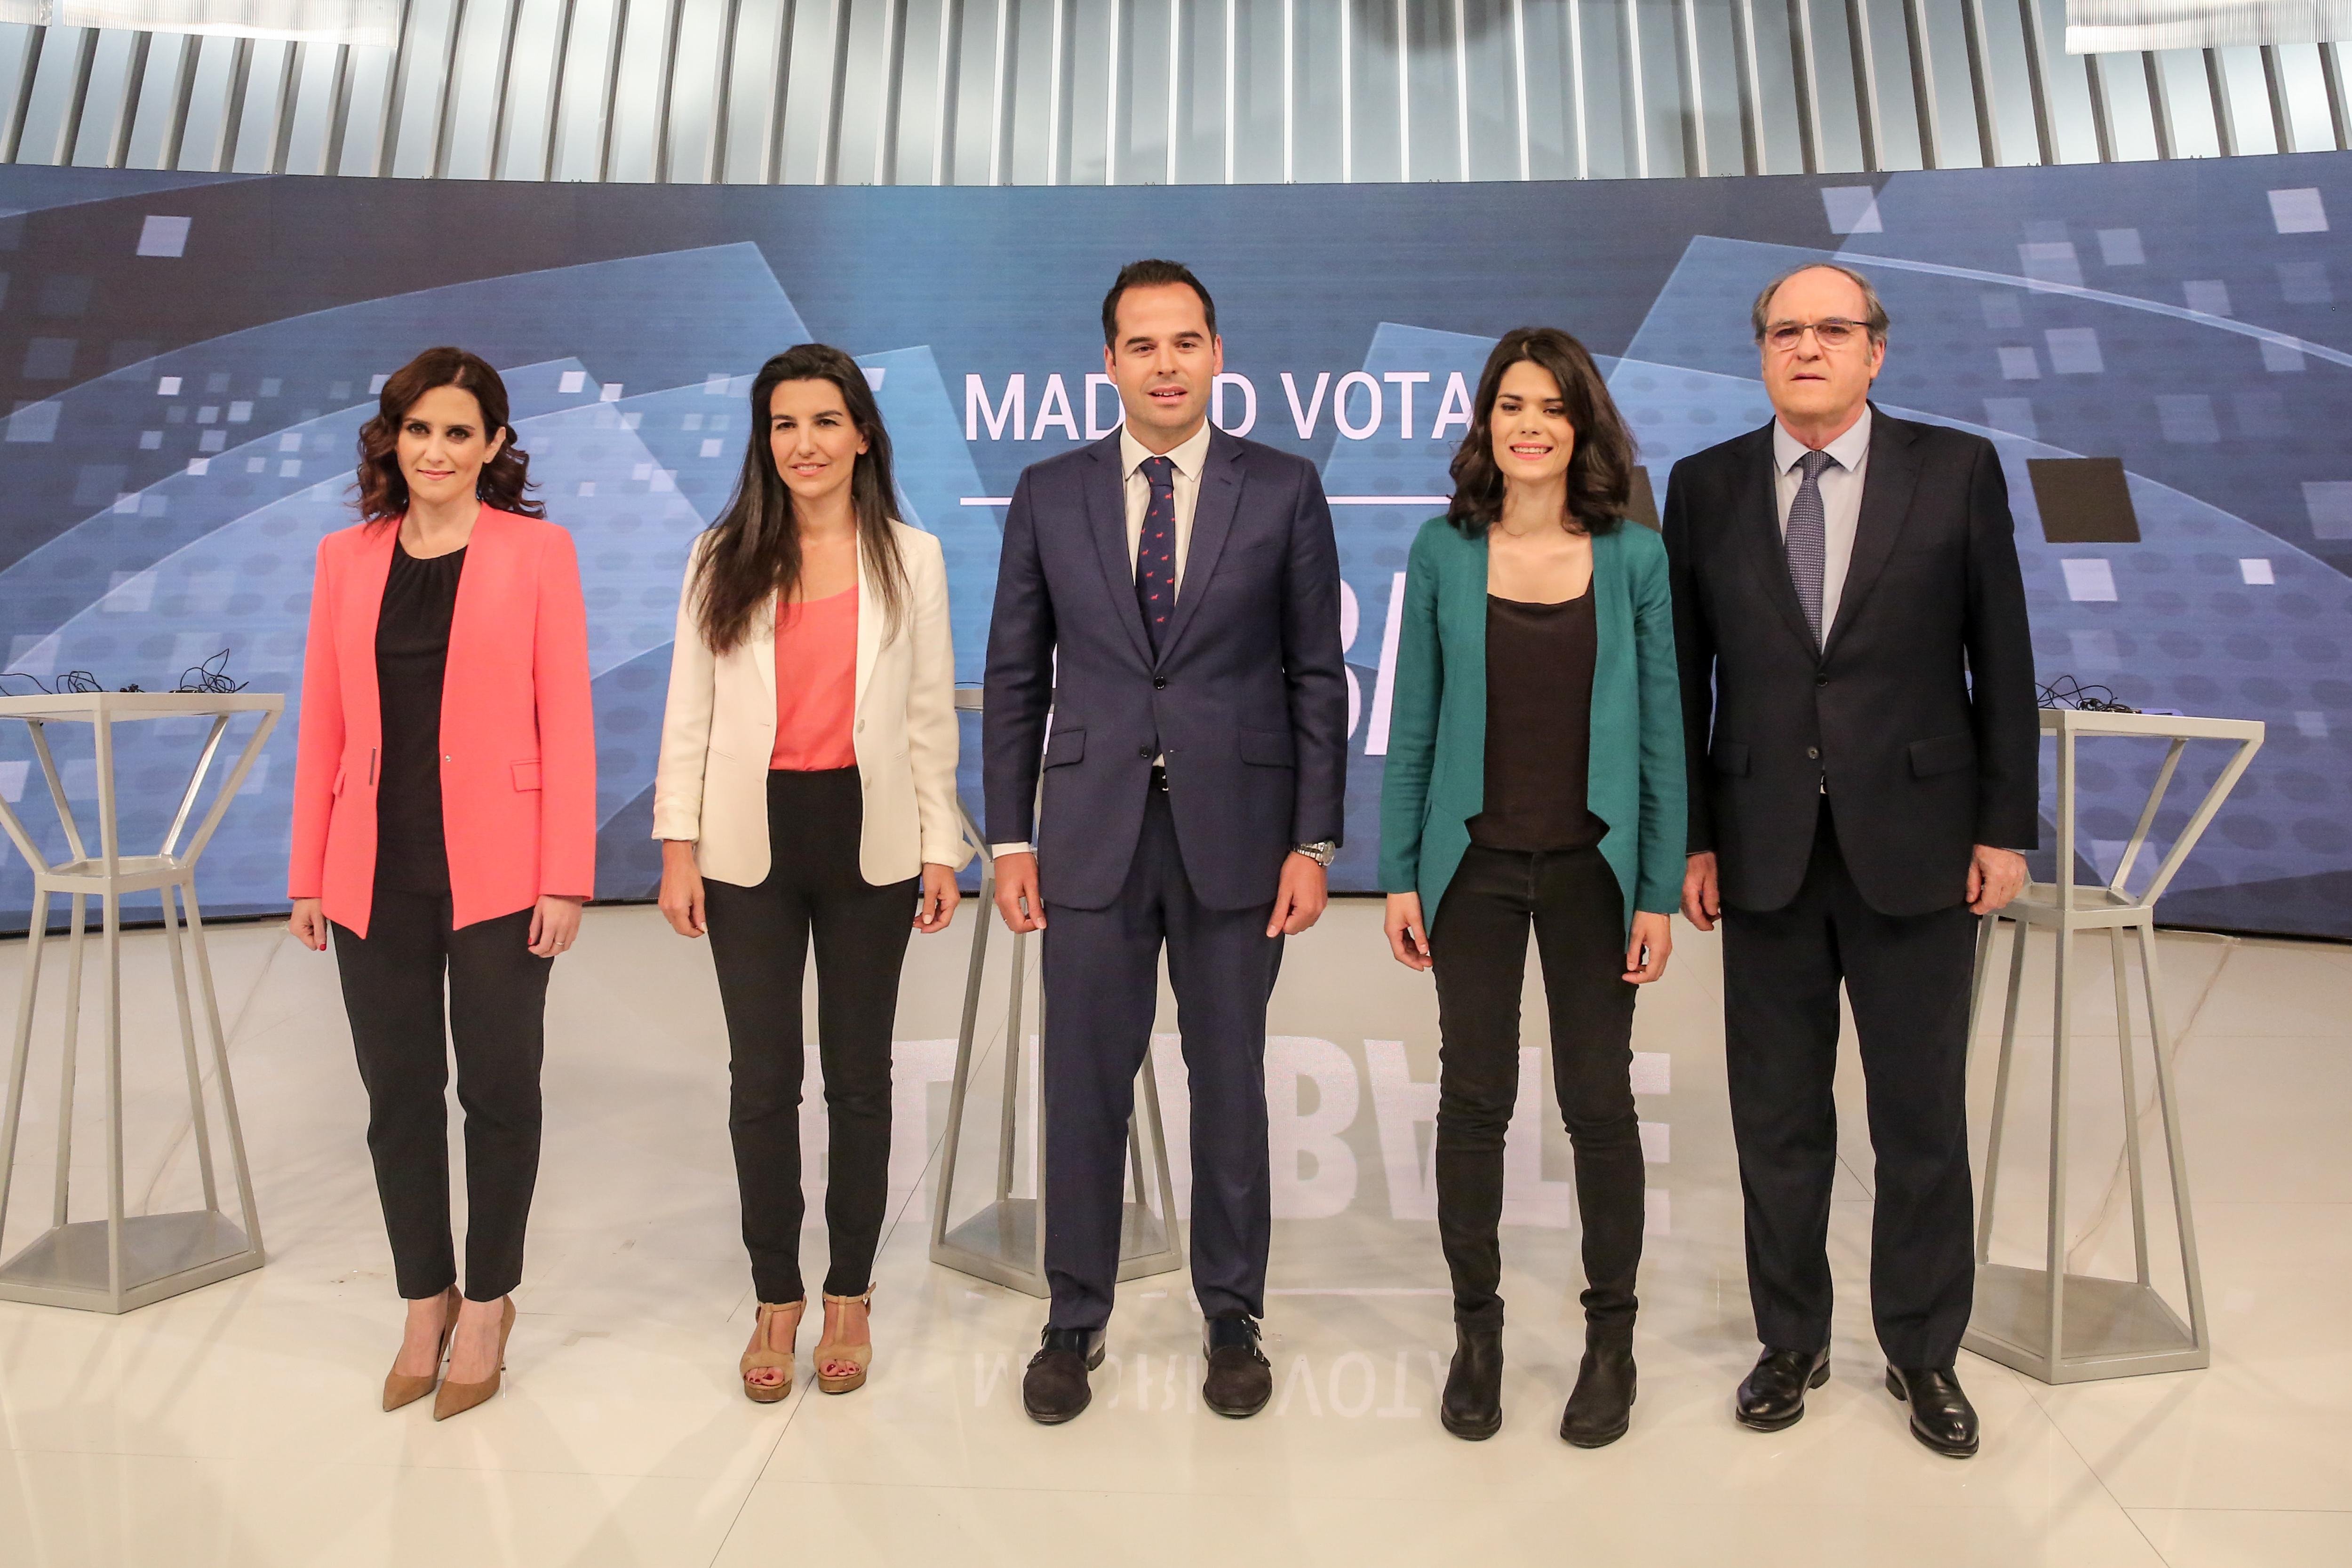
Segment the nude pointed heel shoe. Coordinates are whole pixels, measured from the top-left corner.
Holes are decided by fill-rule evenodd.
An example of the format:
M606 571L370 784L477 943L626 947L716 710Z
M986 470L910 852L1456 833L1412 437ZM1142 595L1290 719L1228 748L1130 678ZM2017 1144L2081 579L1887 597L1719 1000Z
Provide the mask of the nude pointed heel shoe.
M770 1347L770 1320L785 1312L793 1312L792 1336L796 1340L801 1313L804 1312L805 1300L782 1303L759 1302L755 1338L757 1348L744 1352L738 1365L746 1397L756 1403L770 1404L781 1402L792 1392L794 1382L795 1350L775 1351ZM751 1375L757 1370L781 1370L782 1378L772 1385L751 1382Z
M822 1392L830 1395L846 1394L863 1385L866 1379L872 1357L871 1343L855 1345L826 1340L817 1345L812 1356L818 1370L817 1384ZM870 1305L875 1288L870 1286L865 1293L856 1296L824 1295L824 1300L828 1305L858 1305L869 1308L869 1334L870 1338ZM836 1364L851 1364L856 1369L852 1374L837 1375L829 1374L826 1369Z
M423 1375L404 1375L395 1370L388 1373L383 1385L383 1410L388 1413L404 1406L433 1392L439 1381L440 1369L453 1334L461 1295L454 1284L444 1293L445 1319L436 1350L434 1373Z
M480 1382L464 1383L444 1379L436 1396L434 1412L435 1421L445 1420L479 1406L497 1395L501 1385L507 1343L516 1318L515 1309L510 1297L504 1301L497 1367L488 1378Z

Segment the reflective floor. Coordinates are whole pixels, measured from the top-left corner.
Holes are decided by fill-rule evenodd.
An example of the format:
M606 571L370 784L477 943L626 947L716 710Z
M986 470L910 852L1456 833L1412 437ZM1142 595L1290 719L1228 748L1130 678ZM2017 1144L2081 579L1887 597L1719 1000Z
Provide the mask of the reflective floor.
M0 1563L25 1564L652 1563L1548 1563L2335 1565L2352 1561L2352 948L2171 935L2161 943L2214 1347L2210 1370L2053 1387L1969 1354L1958 1369L1985 1418L1982 1455L1954 1463L1917 1447L1881 1385L1864 1295L1872 1174L1857 1066L1848 1045L1832 1259L1841 1290L1834 1375L1794 1429L1764 1437L1732 1424L1729 1394L1753 1355L1727 1113L1715 944L1681 925L1671 975L1643 999L1635 1045L1652 1189L1633 1432L1603 1451L1569 1449L1553 1434L1580 1348L1568 1151L1541 1071L1524 1072L1507 1205L1507 1426L1479 1446L1446 1437L1433 1408L1452 1333L1427 1181L1437 1041L1429 984L1385 958L1373 903L1348 902L1289 949L1274 1008L1268 1073L1278 1190L1268 1330L1277 1395L1261 1417L1232 1423L1199 1406L1196 1321L1181 1271L1125 1284L1094 1407L1071 1427L1040 1429L1021 1416L1017 1383L1043 1303L927 1263L931 1170L944 1130L970 926L914 943L899 1022L893 1216L877 1270L876 1372L865 1391L835 1399L814 1390L803 1333L799 1390L777 1407L746 1403L733 1374L753 1312L726 1133L726 1048L706 948L673 937L652 909L594 910L551 988L544 1160L506 1392L481 1410L436 1427L425 1402L387 1416L375 1407L400 1323L362 1135L363 1108L331 962L261 928L222 929L213 948L269 1257L267 1268L121 1317L0 1302ZM2069 1259L2078 1272L2132 1272L2113 1001L2103 946L2086 946L2071 1088ZM126 941L124 1145L132 1211L184 1208L198 1199L185 1087L158 942ZM2042 1256L2051 1033L2046 947L2029 963L1993 1255L2021 1264ZM44 986L5 1252L29 1242L48 1214L56 1145L59 984ZM976 1195L992 1182L1004 1017L999 936L959 1181ZM103 1213L100 1063L82 1060L72 1218ZM2154 1278L2180 1303L2159 1142L2149 1175ZM811 1084L809 1270L821 1272L822 1119ZM1973 1071L1981 1158L1998 1029L1986 1027ZM15 1017L23 945L0 946L0 1017ZM1169 1039L1160 1072L1181 1157L1182 1075ZM1544 1043L1538 992L1529 989L1528 1048Z

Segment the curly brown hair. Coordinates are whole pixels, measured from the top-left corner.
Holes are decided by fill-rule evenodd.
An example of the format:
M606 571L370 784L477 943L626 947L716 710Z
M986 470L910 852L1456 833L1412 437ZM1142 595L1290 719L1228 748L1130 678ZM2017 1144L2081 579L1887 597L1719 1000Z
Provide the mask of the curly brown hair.
M1549 371L1558 385L1576 439L1569 469L1566 527L1595 536L1615 530L1630 505L1637 447L1590 352L1570 334L1554 328L1521 328L1504 335L1489 356L1477 389L1472 422L1450 464L1455 488L1446 517L1466 538L1482 538L1501 516L1505 481L1493 455L1491 426L1501 380L1511 365L1528 361Z
M396 457L399 429L411 408L429 391L450 386L472 394L481 410L486 437L504 431L506 442L482 469L476 488L480 500L499 510L538 518L544 517L544 506L526 495L534 486L529 476L529 455L519 444L510 423L509 397L500 376L486 361L462 349L444 346L426 350L387 378L380 395L379 413L359 429L356 508L363 523L383 524L402 517L409 507L409 491Z

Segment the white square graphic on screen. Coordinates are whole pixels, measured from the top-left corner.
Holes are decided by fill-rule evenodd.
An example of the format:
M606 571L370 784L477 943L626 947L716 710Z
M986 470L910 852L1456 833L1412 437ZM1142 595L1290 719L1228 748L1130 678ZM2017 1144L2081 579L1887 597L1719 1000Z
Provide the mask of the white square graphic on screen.
M2306 738L2323 739L2327 737L2330 732L2325 713L2320 711L2302 710L2295 713L2294 717L2298 732Z
M2261 558L2245 558L2239 560L2242 581L2247 585L2268 586L2276 583L2271 559Z
M1637 1094L1664 1095L1671 1092L1671 1053L1635 1051L1632 1053L1631 1081L1633 1092Z
M1828 226L1832 234L1883 233L1883 225L1875 205L1875 189L1864 185L1823 188L1820 193Z
M704 458L713 458L721 455L722 444L721 441L716 438L706 438L699 444L699 455Z
M2117 598L2111 563L2105 558L2063 559L2061 565L2070 600L2078 602L2114 602Z
M184 256L192 224L191 217L150 214L144 218L136 253L140 256L179 257Z
M584 388L586 377L583 371L567 371L561 375L559 382L559 393L567 395L580 393Z
M13 804L22 800L30 767L30 760L20 759L0 763L0 799Z
M2329 227L2321 194L2315 187L2270 190L2268 197L2276 230L2279 234L2294 234L2327 232Z
M878 392L882 389L887 374L887 367L881 368L865 367L862 371L871 392Z
M2290 344L2265 337L2259 343L2262 359L2265 371L2275 373L2303 372L2305 367L2305 358L2302 351Z
M2096 235L2105 265L2112 267L2145 265L2145 256L2139 232L2135 228L2100 229Z
M2088 328L2047 329L2044 335L2053 371L2058 374L2095 374L2103 372L2104 365L2095 329Z
M182 383L182 378L175 376L159 377L157 391L159 396L175 396L179 394Z
M1637 1124L1644 1164L1660 1165L1671 1163L1671 1139L1669 1124L1645 1121Z
M1998 350L2003 379L2012 381L2041 379L2041 372L2038 356L2031 346L2004 346Z
M2352 539L2352 481L2305 481L2302 487L2315 538L2331 540Z
M2074 246L2070 242L2024 242L2018 246L2021 272L2035 282L2080 287L2083 282L2079 258Z
M2230 297L2226 282L2219 279L2186 280L2182 285L2186 302L2190 308L2210 315L2227 317L2232 314Z

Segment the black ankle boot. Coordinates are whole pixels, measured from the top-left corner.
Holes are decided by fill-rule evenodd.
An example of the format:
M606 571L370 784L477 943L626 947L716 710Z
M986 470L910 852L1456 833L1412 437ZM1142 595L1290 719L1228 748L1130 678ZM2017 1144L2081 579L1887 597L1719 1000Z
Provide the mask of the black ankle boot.
M1500 1386L1503 1364L1501 1330L1457 1325L1457 1344L1442 1399L1441 1422L1451 1434L1466 1440L1484 1440L1498 1431L1502 1422Z
M1624 1435L1630 1425L1630 1409L1636 1394L1636 1370L1633 1355L1631 1332L1588 1332L1588 1341L1576 1385L1563 1412L1559 1434L1564 1440L1581 1448L1607 1446Z

